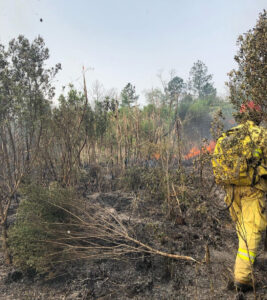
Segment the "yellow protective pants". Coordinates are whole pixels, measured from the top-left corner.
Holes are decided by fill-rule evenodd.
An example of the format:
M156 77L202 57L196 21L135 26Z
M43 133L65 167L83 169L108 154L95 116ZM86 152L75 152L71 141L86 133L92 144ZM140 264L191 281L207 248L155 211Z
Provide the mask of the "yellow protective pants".
M252 284L252 276L251 278L253 264L255 260L262 233L265 229L267 225L265 194L263 191L249 186L230 186L226 188L226 195L225 202L229 205L233 199L233 202L230 208L230 213L232 218L236 225L236 229L239 241L239 247L236 258L234 275L235 277L235 281L246 284Z

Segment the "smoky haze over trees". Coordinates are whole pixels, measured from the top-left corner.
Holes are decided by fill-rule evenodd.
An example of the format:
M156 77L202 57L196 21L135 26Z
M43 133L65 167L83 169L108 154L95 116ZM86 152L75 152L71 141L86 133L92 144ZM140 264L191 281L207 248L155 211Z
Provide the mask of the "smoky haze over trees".
M173 149L170 158L175 156L177 134L174 128L179 121L180 130L178 140L182 137L187 140L187 147L178 150L185 155L191 145L199 145L202 139L209 136L212 114L220 106L230 111L230 105L222 99L216 97L216 91L211 81L212 76L208 74L208 69L203 62L197 61L191 69L188 84L181 77L173 76L162 89L158 88L147 92L146 96L149 104L140 109L137 102L139 97L136 93L135 87L128 82L118 98L105 95L104 90L97 94L93 109L89 103L87 89L84 76L84 91L79 91L70 85L65 94L60 95L57 106L52 108L51 101L54 96L53 80L61 68L60 63L49 69L44 65L49 56L49 51L45 46L44 40L40 37L31 42L23 36L11 40L7 48L1 45L1 84L0 88L1 112L1 156L4 168L1 169L1 204L0 209L3 237L7 237L7 215L13 199L17 195L20 184L33 181L47 184L51 181L55 181L65 186L72 186L78 183L80 179L80 171L83 165L111 162L124 168L131 162L140 162L153 158L155 154L161 156L161 143L167 143L162 137L169 138L168 146L173 145ZM4 238L2 247L6 254L6 260L10 262L10 255Z
M118 95L113 91L107 91L98 83L92 86L86 80L86 71L82 71L83 87L81 91L70 84L58 98L58 105L52 107L52 100L55 94L53 83L61 67L60 63L51 68L45 66L50 54L42 38L38 37L31 42L23 36L13 39L8 46L0 45L0 156L2 164L0 171L0 223L2 231L2 248L7 264L12 264L23 271L32 270L46 275L63 262L67 263L74 259L128 258L143 253L198 263L203 260L201 250L188 252L197 258L186 255L170 254L172 247L155 223L144 225L131 214L141 207L140 215L157 209L155 215L176 226L185 226L189 215L202 220L208 218L208 199L217 195L206 195L208 190L213 191L213 181L210 166L210 154L213 150L215 142L223 129L234 125L233 106L238 109L242 103L252 100L265 107L266 85L266 63L266 10L260 16L255 28L239 38L239 52L235 58L239 68L230 72L230 100L218 97L207 65L199 60L192 63L188 78L182 78L171 71L167 79L159 74L159 86L145 91L147 103L142 108L138 103L139 96L133 83L128 82ZM95 199L88 197L95 193L116 191L130 192L133 199L130 206L131 211L122 221L112 205L106 211L102 202L94 203ZM149 233L144 242L139 240L141 231L152 232L159 240L149 240ZM16 220L10 218L12 211L17 209ZM204 238L208 246L210 237L208 233ZM211 217L212 227L219 222ZM182 245L186 252L192 245ZM207 247L205 261L209 262ZM124 201L118 211L127 205ZM175 248L179 254L181 249Z
M70 85L65 94L60 95L57 106L53 109L50 102L54 96L53 80L61 67L60 63L49 69L45 67L45 63L49 56L49 51L45 46L44 40L40 37L31 42L23 36L11 40L7 48L1 45L1 84L0 88L1 112L1 155L4 167L1 171L1 204L0 211L3 236L7 236L6 227L8 210L21 182L25 183L35 173L35 181L40 182L58 181L64 186L71 186L79 182L81 165L111 161L125 168L127 162L140 162L153 157L154 153L160 152L160 145L164 136L170 138L170 144L174 145L177 138L174 128L177 121L183 129L180 133L187 142L181 153L186 153L192 145L199 145L202 139L210 137L209 131L211 124L212 114L219 108L223 108L228 115L232 107L225 101L217 97L207 66L201 60L193 64L188 82L178 76L173 76L163 86L146 92L146 96L148 104L141 109L137 106L139 98L132 83L127 83L118 98L109 96L98 85L97 94L93 107L89 104L86 85L84 80L84 91L78 91L74 86ZM8 261L9 254L4 241L3 246ZM176 145L172 152L174 156Z

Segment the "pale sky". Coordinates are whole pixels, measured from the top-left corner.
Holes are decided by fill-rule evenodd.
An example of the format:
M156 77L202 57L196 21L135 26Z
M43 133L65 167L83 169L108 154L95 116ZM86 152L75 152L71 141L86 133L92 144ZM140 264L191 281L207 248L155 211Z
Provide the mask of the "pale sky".
M161 85L157 75L162 68L164 72L166 80L171 69L176 69L176 75L187 81L192 64L199 59L207 65L219 94L225 94L225 81L227 81L227 73L235 66L234 57L236 50L236 40L239 34L246 32L254 26L259 13L267 8L267 0L125 0L0 0L0 43L7 45L8 41L20 34L24 35L31 40L39 35L43 37L50 52L49 66L61 62L63 69L57 77L57 88L72 82L78 87L82 85L81 76L82 66L94 68L86 73L88 87L96 80L100 81L106 89L116 88L118 92L129 82L135 85L142 102L144 98L142 92L146 89L154 88Z

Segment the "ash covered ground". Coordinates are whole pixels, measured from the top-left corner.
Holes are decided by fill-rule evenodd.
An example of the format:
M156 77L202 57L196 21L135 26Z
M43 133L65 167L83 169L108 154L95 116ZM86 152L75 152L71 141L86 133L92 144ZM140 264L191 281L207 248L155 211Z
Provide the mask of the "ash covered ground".
M188 203L186 209L181 205L184 218L167 218L161 203L156 203L153 199L149 201L135 195L121 191L115 191L107 193L93 193L86 196L89 202L99 202L103 207L115 209L122 220L133 228L136 236L139 240L161 251L190 256L203 263L199 264L183 260L175 260L170 258L144 253L135 254L115 260L103 260L74 262L58 272L57 277L43 279L35 274L25 274L11 267L4 266L1 256L0 287L0 299L6 300L11 299L17 300L30 299L149 299L256 299L252 291L244 295L236 293L232 281L232 272L237 246L237 239L234 228L223 202L224 193L214 186L210 189L208 188L192 191L191 197L196 197L192 203ZM255 268L256 286L257 299L267 299L267 256L261 245Z

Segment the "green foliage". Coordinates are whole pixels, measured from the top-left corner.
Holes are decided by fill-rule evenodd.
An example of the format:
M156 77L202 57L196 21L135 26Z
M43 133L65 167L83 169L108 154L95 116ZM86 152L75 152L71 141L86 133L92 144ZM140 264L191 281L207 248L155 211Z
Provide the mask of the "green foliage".
M64 261L69 256L64 251L64 246L56 243L68 235L68 230L72 230L68 224L75 222L75 218L63 209L73 212L73 206L75 202L75 194L70 190L61 188L55 185L49 188L33 185L23 188L23 198L17 212L17 216L15 224L11 226L8 233L9 237L8 241L13 259L14 265L25 271L31 269L42 273L48 271L60 261Z
M230 100L238 111L243 102L253 101L261 106L262 109L265 109L264 117L267 119L266 115L267 101L266 103L267 77L267 71L266 67L267 63L267 54L266 50L267 46L267 13L265 9L259 16L255 27L239 37L237 41L239 48L235 60L238 65L238 70L232 70L229 74L230 81L228 83L230 90Z
M45 64L49 57L49 50L45 46L44 40L39 36L31 42L21 34L18 38L10 41L7 51L4 46L0 45L0 122L6 122L9 128L9 134L11 141L13 138L12 147L14 152L18 151L17 136L24 138L23 143L21 138L20 143L20 149L24 148L23 158L21 160L29 163L34 147L37 147L40 140L40 136L44 127L44 121L51 115L51 110L50 101L54 95L54 88L52 84L53 79L61 68L60 63L51 68L46 68Z
M177 76L176 76L171 80L170 80L168 84L167 91L169 92L170 96L175 98L181 94L185 88L185 84L183 79Z
M95 132L96 136L99 137L103 136L107 129L109 120L108 119L108 111L109 99L104 99L107 101L102 102L96 101L95 106L94 120L95 128L96 131Z
M39 36L31 42L21 34L18 38L10 41L7 51L4 46L0 44L0 120L12 120L14 126L18 122L20 127L23 127L24 131L23 133L28 140L32 140L34 132L41 120L49 114L50 110L50 101L54 95L54 88L52 84L53 79L61 68L60 63L51 68L46 68L45 64L49 57L49 50L45 46L44 40ZM31 142L27 141L29 145Z
M154 105L155 107L159 107L166 99L166 96L160 89L156 88L157 89L152 89L148 91L146 91L145 96L148 103Z
M213 83L211 82L212 78L212 75L208 74L208 69L207 67L202 61L198 60L197 62L193 64L193 66L190 71L190 80L189 84L191 89L195 93L198 98L204 98L208 96L216 96L216 90L213 86Z
M198 118L204 114L205 114L205 110L206 112L208 107L209 108L210 101L209 101L205 99L203 100L193 101L195 102L191 104L188 111L191 115L197 118Z
M143 137L149 140L150 137L151 139L151 135L153 131L153 122L151 120L147 119L145 120L141 123L141 127L142 135Z
M59 106L53 109L53 113L49 123L49 130L46 136L43 137L45 146L42 153L43 159L39 164L44 164L42 168L46 174L48 170L53 178L49 179L60 181L63 185L75 185L79 180L82 163L82 152L86 145L96 143L97 140L103 140L108 129L117 106L116 101L107 97L102 101L96 101L94 111L90 106L84 93L78 91L70 84L68 94L59 96Z
M48 69L45 68L45 63L49 57L49 50L45 46L44 40L39 35L31 44L28 39L21 35L17 38L10 41L8 50L6 54L10 63L8 65L9 71L7 75L9 76L9 83L7 87L7 92L12 100L14 112L22 118L26 123L25 125L30 132L34 126L34 122L39 121L40 117L46 114L49 109L49 100L51 100L54 95L54 88L52 85L52 80L61 68L61 64L57 64L55 67Z
M73 85L69 84L69 89L66 97L62 94L60 95L58 100L60 105L59 104L59 108L67 108L71 109L75 111L79 110L84 104L85 102L85 97L83 93L76 90Z
M154 113L156 113L157 109L155 105L151 103L147 105L143 108L143 112L145 115L146 113L148 117L152 117L150 116Z
M128 83L124 88L121 93L121 106L124 107L129 107L133 105L138 100L139 96L137 94L136 96L135 86L134 86L130 83Z
M8 264L11 260L6 242L6 227L7 215L12 202L19 186L20 182L26 178L30 177L30 173L37 173L37 168L32 167L40 153L41 137L47 126L51 116L51 105L50 101L54 95L54 89L52 82L55 76L61 67L59 64L52 68L47 68L45 64L49 57L49 52L42 38L38 37L31 42L21 34L17 39L11 40L7 49L0 44L0 141L1 145L0 150L1 167L0 172L0 216L3 233L3 240L2 247L5 254L5 259Z
M181 95L185 90L186 86L183 79L177 76L174 77L174 78L169 81L167 87L165 91L168 96L169 100L169 106L171 109L174 103L177 109L178 106L178 102Z
M46 146L42 154L46 163L43 167L43 169L50 170L54 175L52 180L57 180L67 185L72 184L76 182L80 160L80 154L85 144L88 137L90 138L95 137L96 133L95 120L95 115L88 103L83 93L79 92L71 85L66 97L65 95L61 95L59 99L59 106L53 109L53 113L49 123L49 131L47 135L43 137ZM52 144L49 140L53 140Z
M160 116L163 121L170 121L169 119L170 115L169 114L169 110L167 105L163 105L160 109Z

